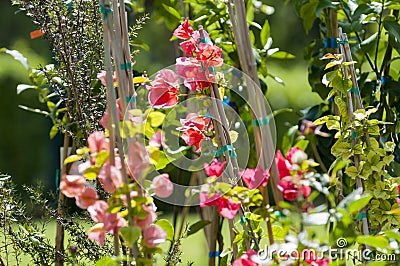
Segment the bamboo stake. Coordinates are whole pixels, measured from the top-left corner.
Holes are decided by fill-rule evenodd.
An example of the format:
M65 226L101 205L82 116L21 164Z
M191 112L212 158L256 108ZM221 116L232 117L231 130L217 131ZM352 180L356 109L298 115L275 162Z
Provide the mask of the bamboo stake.
M112 125L109 130L114 132L115 139L110 139L110 143L111 142L115 141L118 152L121 159L121 170L124 180L124 184L129 184L129 180L126 169L122 143L122 139L120 135L119 122L118 113L116 105L116 96L113 83L112 75L111 50L110 40L112 36L112 17L106 11L103 15L104 48L105 58L105 62L107 90L107 103L109 115ZM127 200L128 217L130 225L134 225L132 214L132 210L131 201ZM110 10L110 0L100 0L100 5L109 10ZM133 249L133 254L136 259L139 255L139 252L137 244L134 244ZM128 191L127 195L127 199L130 199L130 194ZM115 43L112 48L116 48Z
M351 62L352 58L349 45L348 44L348 40L346 34L343 33L341 28L339 28L339 37L341 41L341 49L343 56L343 61ZM353 109L357 110L358 109L363 108L361 100L361 97L359 93L354 93L356 100L356 104L352 103L352 98L353 96L351 92L348 92L348 103L349 107L349 112ZM369 231L368 218L367 208L366 207L361 210L361 212L365 212L366 217L362 217L362 229L364 235L369 235ZM359 87L356 79L356 75L354 65L350 65L350 69L353 88L355 88L359 91ZM360 155L355 154L354 157L354 163L356 168L359 168ZM359 178L356 179L356 184L358 188L364 188L364 182ZM368 132L365 133L367 147L370 146L370 140ZM350 122L354 121L353 112L349 113ZM353 147L357 143L357 139L353 139ZM345 78L347 78L347 71L343 71L345 72Z

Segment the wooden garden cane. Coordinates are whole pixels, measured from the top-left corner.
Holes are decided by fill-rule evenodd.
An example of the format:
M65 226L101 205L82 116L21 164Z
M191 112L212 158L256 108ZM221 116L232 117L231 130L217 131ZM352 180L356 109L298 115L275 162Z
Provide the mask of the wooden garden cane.
M271 178L270 179L272 191L276 204L284 200L281 192L276 188L279 181L279 175L277 167L274 161L275 149L270 129L265 122L269 118L262 100L264 96L261 91L256 88L261 88L259 80L256 63L252 50L252 46L250 40L249 30L247 24L245 4L242 0L229 0L227 4L228 6L229 15L234 33L235 42L237 49L242 70L246 75L246 82L249 98L250 105L254 109L252 113L254 124L259 126L254 127L254 137L256 145L256 151L263 170L269 168L268 164L272 162L270 169ZM270 220L267 220L267 226L270 244L274 242L272 231L272 226ZM269 198L267 186L263 191L264 204L269 206Z
M120 46L115 43L122 40L115 38L112 20L112 12L110 0L100 0L101 12L103 16L104 51L105 55L105 63L107 91L107 110L109 114L109 125L110 143L115 142L121 161L121 171L124 178L124 183L128 185L129 181L125 164L125 157L123 151L122 139L120 133L118 113L116 105L116 97L112 75L111 51L117 57L116 61L117 63L121 62L117 51ZM127 206L129 214L129 220L130 226L134 224L132 213L131 201L127 199ZM135 258L139 257L139 252L137 244L133 244L132 251ZM121 84L119 91L122 95L126 95L122 90L125 84ZM119 254L119 249L114 246L114 253ZM114 244L118 245L118 239L114 237ZM126 196L130 200L130 193L128 192ZM110 151L112 147L115 144L110 144ZM111 165L114 162L110 161Z
M359 87L357 82L357 78L353 64L349 65L352 84L352 88L347 94L348 104L348 110L350 122L354 122L354 117L353 112L358 109L363 108L360 93ZM346 62L353 62L348 41L346 34L342 33L342 28L339 28L339 32L340 44L341 52L343 56L343 60ZM369 235L369 229L367 212L367 208L365 206L359 213L361 216L363 235ZM357 188L360 188L364 189L364 181L357 176L356 183ZM356 168L359 169L360 155L355 153L354 158L354 163ZM371 146L370 139L369 135L366 129L365 134L366 142L367 146ZM347 79L348 77L347 67L344 67L344 78ZM357 143L357 139L353 138L352 142L353 148ZM356 133L352 130L352 136ZM355 103L353 100L353 95L355 99Z

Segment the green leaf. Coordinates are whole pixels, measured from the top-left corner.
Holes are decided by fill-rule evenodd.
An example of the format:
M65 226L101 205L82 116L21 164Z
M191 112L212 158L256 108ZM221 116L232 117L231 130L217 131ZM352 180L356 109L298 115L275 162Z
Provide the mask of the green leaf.
M388 31L390 37L392 37L395 41L396 43L400 43L400 26L395 17L391 15L386 17L385 18L383 24L385 29Z
M248 1L247 4L246 12L246 16L247 22L252 22L254 19L254 10L253 1Z
M368 195L368 196L361 197L361 198L350 203L348 209L350 213L354 213L360 210L366 206L368 204L372 197L372 195Z
M360 244L370 245L370 246L378 248L385 249L389 248L389 244L388 239L382 236L371 236L373 235L367 236L363 236L363 235L357 237L357 242Z
M149 113L148 118L150 119L150 123L151 127L158 127L162 125L166 116L164 113L158 111L154 111Z
M55 124L51 127L49 134L50 139L52 139L57 135L58 131L58 126L59 125Z
M356 167L355 166L352 166L348 167L345 171L345 172L348 176L352 178L356 178L359 174L359 173Z
M230 130L229 132L230 138L232 143L235 143L237 141L239 134L239 133L233 130Z
M37 86L25 84L19 84L17 87L17 94L19 94L28 89L36 89L37 87Z
M74 155L76 154L72 155L68 157L64 160L64 164L72 163L74 162L82 159L82 156L80 155Z
M119 265L116 260L115 260L112 258L108 256L102 258L96 262L96 266L117 266Z
M156 222L156 225L160 226L166 233L166 239L172 241L174 240L174 229L172 225L168 220L164 219L161 219Z
M301 139L303 140L299 140L294 146L295 147L297 147L304 151L305 151L309 143L309 140Z
M10 55L16 60L20 62L26 69L27 70L29 70L30 67L29 66L27 58L24 57L23 54L16 50L9 50L5 48L1 48L0 51L2 53L6 53Z
M264 48L268 41L268 39L270 36L270 26L268 20L265 20L264 24L260 33L260 38L262 48L263 46Z
M125 227L121 228L119 232L123 238L127 243L129 247L132 247L134 243L138 240L141 235L141 229L140 227L132 226L128 226L130 227Z
M211 223L211 221L205 220L200 220L190 226L188 230L187 236L193 235L194 234L205 227L206 226Z
M316 11L317 7L319 4L319 0L310 0L310 1L302 5L300 9L300 15L303 20L303 26L307 34L309 32L313 25L317 17L316 16Z
M181 16L179 12L177 10L170 6L163 4L161 5L164 7L166 11L179 20L181 20Z
M288 52L284 51L278 51L276 52L271 54L270 57L270 58L281 59L295 59L296 57L292 54Z

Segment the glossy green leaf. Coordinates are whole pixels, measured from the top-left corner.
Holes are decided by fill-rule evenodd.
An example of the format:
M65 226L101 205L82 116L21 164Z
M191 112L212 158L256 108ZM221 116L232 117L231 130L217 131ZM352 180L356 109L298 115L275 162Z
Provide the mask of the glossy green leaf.
M188 231L187 236L195 234L197 232L205 227L211 223L210 221L206 220L200 220L190 226Z
M360 244L370 245L370 246L378 248L385 249L389 248L389 244L388 239L382 236L372 236L374 235L366 236L362 235L357 237L357 242Z
M51 140L52 139L57 135L58 131L58 125L56 124L54 124L51 128L49 132L49 136Z
M38 87L34 85L23 84L19 84L17 87L17 94L19 94L28 89L35 89Z
M358 211L365 207L369 202L372 198L372 195L367 195L369 196L364 196L359 199L356 200L350 203L348 209L350 213L353 213Z
M164 219L159 219L161 220L156 221L156 225L160 226L166 233L166 239L172 241L173 241L174 237L174 229L172 225L168 220Z
M261 45L263 48L267 43L270 36L270 26L268 20L265 20L264 24L260 33L260 37Z
M29 70L30 67L29 66L27 58L23 56L23 54L16 50L9 50L5 48L1 48L0 51L0 53L6 53L10 55L16 60L20 62L26 69L27 70Z
M166 5L163 2L162 5L166 11L172 15L174 17L179 20L181 19L181 15L180 14L177 10L170 6Z
M153 111L149 113L148 117L150 120L150 125L153 127L158 127L162 125L166 116L164 113L157 111Z
M141 228L136 226L131 226L127 227L124 227L119 230L121 231L119 231L124 240L130 248L131 247L132 247L134 243L138 240L141 235Z

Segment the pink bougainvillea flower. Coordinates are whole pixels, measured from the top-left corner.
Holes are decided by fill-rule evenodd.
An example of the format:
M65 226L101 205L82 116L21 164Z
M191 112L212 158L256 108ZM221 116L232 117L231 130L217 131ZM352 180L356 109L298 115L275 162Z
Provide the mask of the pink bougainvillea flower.
M98 197L97 193L94 189L89 187L85 187L82 191L81 195L75 197L76 199L76 205L79 207L83 209L87 209L88 207L92 205L97 201Z
M109 112L105 111L102 117L99 122L102 127L104 128L108 128L108 113ZM121 121L123 118L123 113L120 101L120 99L118 99L117 98L116 103L118 114L118 119Z
M178 103L178 99L179 86L180 82L178 77L172 70L166 69L162 69L164 70L159 71L154 79L147 88L149 91L148 99L152 107L159 108L170 108L174 106Z
M252 260L253 255L254 256L257 256L257 252L253 250L249 250L241 256L236 260L233 262L232 266L258 266L261 265L257 263Z
M256 168L247 168L239 173L246 185L250 190L255 189L259 187L266 187L268 183L269 177L269 171L267 168L264 172L260 167Z
M104 224L102 223L97 223L97 224L90 228L88 234L88 239L97 241L100 245L104 245L105 239L105 235L106 231L102 228L104 228Z
M162 198L166 198L170 196L173 192L174 187L172 182L170 181L169 176L168 174L162 174L153 178L152 182L151 187L154 191L157 196Z
M143 236L145 244L148 247L155 247L160 244L166 241L166 232L160 227L154 224L153 224L149 226L143 231Z
M201 141L206 138L203 132L199 130L196 128L189 128L182 134L182 138L188 146L195 146L195 151L197 152L201 152Z
M194 45L192 40L186 40L188 41L181 42L180 45L182 49L187 56L193 56L193 52L194 53L196 49L195 45Z
M301 186L301 191L304 197L308 197L311 193L312 190L310 186L304 185Z
M108 232L112 234L118 233L119 229L119 228L127 226L127 223L125 219L121 217L120 213L108 213L105 211L109 208L108 203L102 200L97 200L94 204L88 207L87 210L89 213L93 221L100 223L103 223L103 230Z
M156 221L157 215L155 209L153 205L142 205L143 210L148 213L146 217L142 219L138 218L139 217L134 217L135 225L140 227L143 230L150 225Z
M188 21L188 18L186 18L184 22L180 25L178 27L174 32L173 35L181 39L186 39L190 38L193 34L194 31L192 26L191 25Z
M79 175L63 175L62 179L60 183L60 189L63 194L68 197L72 198L81 195L84 188L84 183L85 185L86 180L83 176Z
M226 164L226 161L222 162L220 162L216 159L214 159L214 161L210 164L204 163L204 169L207 175L210 176L214 176L219 177L222 173Z
M103 200L97 200L96 202L87 208L87 210L89 213L93 221L102 223L106 218L106 211L108 208L108 203Z
M277 186L280 191L283 192L283 195L286 200L293 201L299 198L300 194L300 190L298 186L294 183L292 181L292 177L288 176L286 176L279 181Z
M205 191L201 191L203 192L200 192L199 197L200 203L200 207L212 206L216 206L218 201L220 197L222 196L217 193L213 194L210 198L209 195L209 193Z
M197 59L193 58L191 58L181 57L176 59L175 69L177 74L181 77L185 79L198 80L204 80L203 77L205 77L203 73L203 75L200 74L204 72L201 65L201 64Z
M110 192L108 193L113 193L115 192L117 188L121 187L123 183L123 177L120 170L115 166L110 166L109 163L105 163L101 169L98 175L98 177L105 191Z
M126 164L129 172L130 176L136 180L140 179L142 176L143 171L149 166L149 157L147 152L145 146L138 142L135 142L131 143L128 149L128 156Z
M183 131L188 128L195 128L199 130L200 131L205 131L209 125L210 121L210 118L204 117L206 116L199 115L195 113L188 113L185 119L180 119L180 121L182 125L183 126L176 129Z
M279 149L276 153L275 161L277 165L278 169L278 172L281 179L287 176L291 176L290 171L292 166L290 162L283 156L280 150Z
M240 206L240 203L237 203L232 200L228 198L222 197L220 197L217 202L218 208L218 212L225 218L229 219L233 219L239 210Z
M89 149L92 154L100 152L102 150L109 150L109 144L104 132L100 131L96 131L96 132L91 133L87 140Z
M319 253L317 257L315 250L312 250L308 249L301 252L304 254L304 260L308 265L317 266L328 266L330 262L329 258L321 257Z
M287 160L292 164L300 164L305 160L307 160L307 154L302 150L298 147L293 147L287 152L286 156Z
M101 71L97 74L97 78L102 82L100 83L104 86L107 86L106 79L106 73L108 73L104 70L99 70ZM113 79L114 85L117 81L117 77L115 71L113 74Z
M167 146L165 142L165 136L163 132L164 131L159 130L151 136L149 140L149 146L152 147L156 147L158 148L162 146L164 147L168 147Z
M206 67L218 67L223 65L222 50L221 48L215 45L210 44L206 43L199 43L197 47L196 54L196 58L201 61L205 62Z

